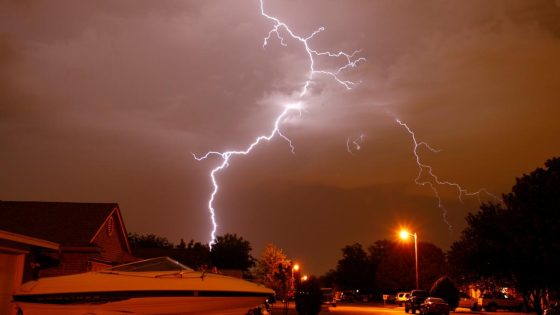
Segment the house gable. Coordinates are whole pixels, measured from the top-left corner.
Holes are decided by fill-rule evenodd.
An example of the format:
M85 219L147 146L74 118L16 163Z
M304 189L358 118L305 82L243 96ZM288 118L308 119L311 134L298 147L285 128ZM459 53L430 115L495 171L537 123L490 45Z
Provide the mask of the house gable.
M119 208L115 206L115 208L106 219L92 238L90 242L93 246L100 248L101 250L97 259L104 261L120 261L124 259L123 254L127 254L131 256L131 252L126 231L120 213Z
M0 229L13 234L23 235L29 238L43 239L50 242L59 244L59 250L55 251L51 250L45 251L40 249L27 254L26 266L34 266L32 270L28 268L26 272L34 277L38 273L38 277L49 276L55 276L96 270L118 264L132 261L136 258L132 256L125 226L117 203L89 203L0 201Z
M61 247L76 247L89 246L92 238L109 215L119 206L114 203L84 203L62 202L32 202L10 201L0 201L0 230L1 230L46 240L60 244Z

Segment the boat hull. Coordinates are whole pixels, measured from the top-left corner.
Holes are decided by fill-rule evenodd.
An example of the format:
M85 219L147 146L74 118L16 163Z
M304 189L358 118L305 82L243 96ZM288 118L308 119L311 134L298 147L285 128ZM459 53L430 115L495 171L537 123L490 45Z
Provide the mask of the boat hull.
M179 297L149 297L133 298L122 300L108 302L99 304L95 303L74 303L68 304L24 302L20 301L15 302L16 306L21 310L23 315L89 315L130 314L173 315L178 314L225 315L245 315L248 310L264 302L265 298L257 296L214 297L194 296L181 296Z
M23 284L13 296L14 303L21 311L19 315L39 315L43 314L54 315L149 314L233 314L245 315L248 310L261 304L275 292L260 285L244 280L211 273L200 272L185 268L168 258L155 258L116 267L102 271L40 279Z

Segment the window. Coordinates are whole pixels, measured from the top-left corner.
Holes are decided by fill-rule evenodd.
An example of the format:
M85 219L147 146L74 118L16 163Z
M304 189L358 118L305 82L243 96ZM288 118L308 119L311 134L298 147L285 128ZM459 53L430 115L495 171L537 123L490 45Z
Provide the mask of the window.
M113 232L114 228L114 221L112 216L108 219L107 224L107 232L108 236L111 236Z

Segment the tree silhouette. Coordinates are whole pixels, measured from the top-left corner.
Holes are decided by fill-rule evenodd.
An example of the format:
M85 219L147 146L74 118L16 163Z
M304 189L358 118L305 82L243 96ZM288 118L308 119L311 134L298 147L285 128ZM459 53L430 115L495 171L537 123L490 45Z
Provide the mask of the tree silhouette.
M177 249L177 259L182 263L196 270L209 268L211 264L210 255L210 250L208 245L200 242L195 243L192 239L187 245L183 246L180 244Z
M437 297L441 298L447 302L452 310L458 307L459 299L459 291L453 282L446 276L442 276L434 282L430 290L430 296Z
M336 282L342 289L349 290L359 290L362 292L371 292L374 280L373 273L368 256L360 243L354 243L356 244L345 246L342 250L343 257L338 262L335 274Z
M376 281L378 286L389 292L408 291L415 287L415 267L414 248L408 244L402 244L393 242L384 244L383 255L380 260L376 274ZM419 280L420 288L428 289L436 280L447 272L447 266L445 256L442 250L438 247L431 243L425 242L418 242L418 256Z
M250 255L252 248L249 242L240 237L235 234L229 234L229 233L222 236L217 236L215 245L214 243L209 255L213 265L220 269L236 269L246 271L255 265L255 259Z
M521 178L517 178L511 192L503 196L504 204L484 204L476 214L470 214L467 218L468 227L462 232L460 240L453 245L449 253L449 259L453 266L454 275L465 282L480 277L492 277L499 281L505 281L514 285L538 313L542 313L542 304L546 304L546 294L548 290L560 287L560 235L558 231L560 224L560 158L552 158L545 163L545 168L538 168L529 174L524 174Z
M158 236L154 234L148 234L128 233L129 244L133 249L138 248L172 248L173 244L169 242L167 238Z

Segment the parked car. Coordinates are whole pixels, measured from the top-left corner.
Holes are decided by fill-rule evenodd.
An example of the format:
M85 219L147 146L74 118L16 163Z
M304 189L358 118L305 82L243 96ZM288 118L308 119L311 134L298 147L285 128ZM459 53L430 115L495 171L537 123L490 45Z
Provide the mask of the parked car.
M478 310L478 299L473 297L472 297L466 293L460 291L459 296L459 300L458 307L464 308L468 308L474 311Z
M322 304L327 305L334 307L336 307L336 301L334 291L332 288L321 288L322 298Z
M488 293L482 295L478 300L478 306L489 312L493 312L498 309L517 310L522 310L524 306L524 301L507 295L503 293Z
M397 302L397 295L391 294L383 294L382 296L385 303L396 304Z
M357 302L361 301L361 299L357 292L354 290L346 290L342 292L341 297L341 302L346 302L350 303Z
M410 309L413 314L418 310L420 309L420 306L430 294L427 291L423 290L412 290L409 297L405 302L405 312L408 313Z
M404 304L409 297L410 296L410 292L399 292L397 295L395 300L396 304L400 305L400 306L404 305Z
M441 298L433 297L427 297L424 301L420 306L420 314L425 315L449 315L450 309L449 305Z

